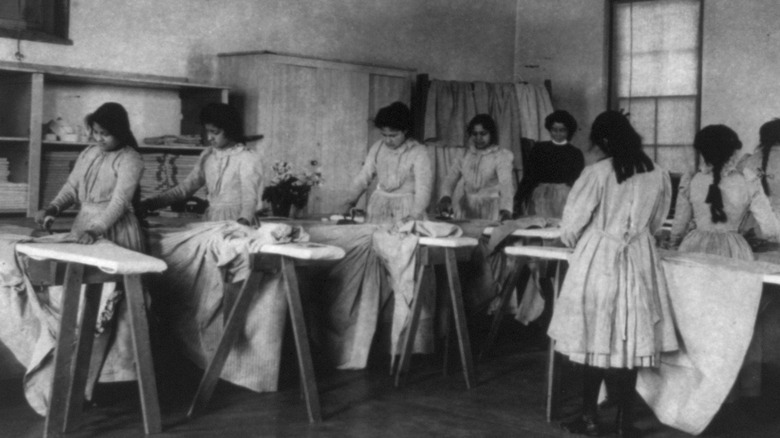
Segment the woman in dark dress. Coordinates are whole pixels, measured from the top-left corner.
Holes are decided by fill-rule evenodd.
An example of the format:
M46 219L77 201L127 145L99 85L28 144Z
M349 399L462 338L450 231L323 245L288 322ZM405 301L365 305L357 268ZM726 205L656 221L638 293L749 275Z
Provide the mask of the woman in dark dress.
M556 110L545 118L545 127L550 133L552 140L538 143L532 150L524 167L524 176L518 188L515 198L515 212L519 214L558 218L562 216L564 206L571 187L584 168L584 158L582 152L569 142L577 129L577 122L566 110Z

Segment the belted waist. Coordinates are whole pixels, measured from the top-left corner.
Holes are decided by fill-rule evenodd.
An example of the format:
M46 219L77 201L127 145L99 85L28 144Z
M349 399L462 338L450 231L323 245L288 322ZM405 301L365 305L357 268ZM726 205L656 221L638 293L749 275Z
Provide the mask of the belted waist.
M377 187L374 193L377 193L388 196L396 196L400 197L414 194L414 188L412 187L407 188L404 186L402 186L397 189L393 191L387 191L380 187Z
M636 268L640 268L646 261L635 259L631 251L632 245L642 238L653 238L647 229L639 233L621 237L596 229L595 234L619 244L614 259L614 270L617 274L617 284L618 293L615 297L615 305L616 327L622 329L621 338L626 341L629 328L629 293L634 292L638 289L632 286L638 279L626 270L632 265ZM634 296L635 301L643 300L654 321L660 320L661 314L657 293Z

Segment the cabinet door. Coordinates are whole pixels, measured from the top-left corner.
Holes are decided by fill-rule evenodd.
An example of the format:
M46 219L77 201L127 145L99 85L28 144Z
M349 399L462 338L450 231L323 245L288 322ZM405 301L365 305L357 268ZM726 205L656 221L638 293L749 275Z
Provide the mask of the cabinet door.
M369 76L368 72L330 69L322 68L319 72L318 79L320 101L319 134L316 151L312 151L312 156L316 156L322 167L324 184L313 191L308 214L324 214L339 213L345 199L345 189L349 187L354 177L360 170L365 159L369 128Z
M410 99L411 81L409 72L340 63L266 54L228 54L220 57L220 76L222 82L232 87L231 101L244 110L247 132L263 134L266 138L257 145L264 164L264 180L266 184L273 178L272 165L278 161L287 161L297 170L313 171L311 163L316 161L322 173L324 184L313 188L304 215L325 215L339 213L345 199L345 191L361 168L368 149L379 137L374 128L372 120L377 109L399 100L408 103Z

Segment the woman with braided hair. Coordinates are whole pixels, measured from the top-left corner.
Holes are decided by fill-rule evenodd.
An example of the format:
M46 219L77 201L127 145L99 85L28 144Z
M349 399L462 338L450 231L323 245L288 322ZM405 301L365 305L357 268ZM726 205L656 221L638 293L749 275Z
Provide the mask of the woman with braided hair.
M556 341L555 349L583 367L583 407L579 417L561 424L566 431L591 436L599 436L603 431L598 419L597 401L601 382L609 380L618 406L617 429L622 437L637 435L631 414L638 368L660 366L660 353L678 350L663 273L653 237L667 215L671 201L671 183L668 173L656 165L642 150L641 138L624 115L616 111L608 111L599 115L592 124L590 142L604 153L605 158L585 168L568 195L561 224L561 241L574 249L547 334Z
M693 147L704 157L704 166L694 176L686 175L680 182L673 225L670 238L670 246L674 247L683 238L678 250L685 252L703 253L750 261L755 260L753 252L747 241L739 232L739 226L751 213L764 237L774 239L780 235L780 224L762 187L760 177L748 167L740 171L737 165L738 152L742 145L736 133L726 125L709 125L696 134ZM748 348L736 386L738 390L734 395L753 397L760 395L761 381L761 367L764 345L762 330L757 329ZM769 301L763 297L758 309L766 309ZM760 310L757 325L763 324Z
M748 168L741 171L736 167L739 148L743 145L735 132L725 125L710 125L698 132L694 141L694 147L703 157L705 164L697 174L684 176L680 182L671 237L671 247L681 241L679 251L712 254L745 260L754 260L753 252L745 239L737 230L749 211L753 215L765 236L775 237L780 235L780 225L762 188L759 176Z

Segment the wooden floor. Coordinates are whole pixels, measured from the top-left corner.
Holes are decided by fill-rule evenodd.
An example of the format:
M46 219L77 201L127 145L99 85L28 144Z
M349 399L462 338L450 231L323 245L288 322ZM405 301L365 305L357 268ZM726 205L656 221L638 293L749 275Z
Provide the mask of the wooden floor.
M458 366L453 365L448 376L441 376L438 357L414 357L412 374L406 386L400 389L393 388L384 358L374 358L369 369L361 371L317 371L325 422L310 426L298 387L294 357L285 356L280 392L257 394L222 382L203 416L188 421L184 414L197 384L198 372L180 360L174 365L161 365L158 371L164 426L162 437L404 437L572 437L556 425L545 422L545 381L546 353L541 329L527 329L514 322L507 322L493 354L478 364L478 387L466 391ZM95 396L95 405L88 408L81 428L69 437L137 437L143 435L135 383L101 384ZM752 403L727 404L702 436L711 437L780 437L780 403L774 398ZM44 421L31 410L24 399L20 381L2 381L0 387L0 437L41 437ZM640 399L637 425L646 437L665 438L690 436L660 424ZM564 409L567 416L577 413L579 403L578 369L568 364L564 369ZM607 425L614 419L614 409L605 409L601 421ZM477 346L483 330L473 335Z

